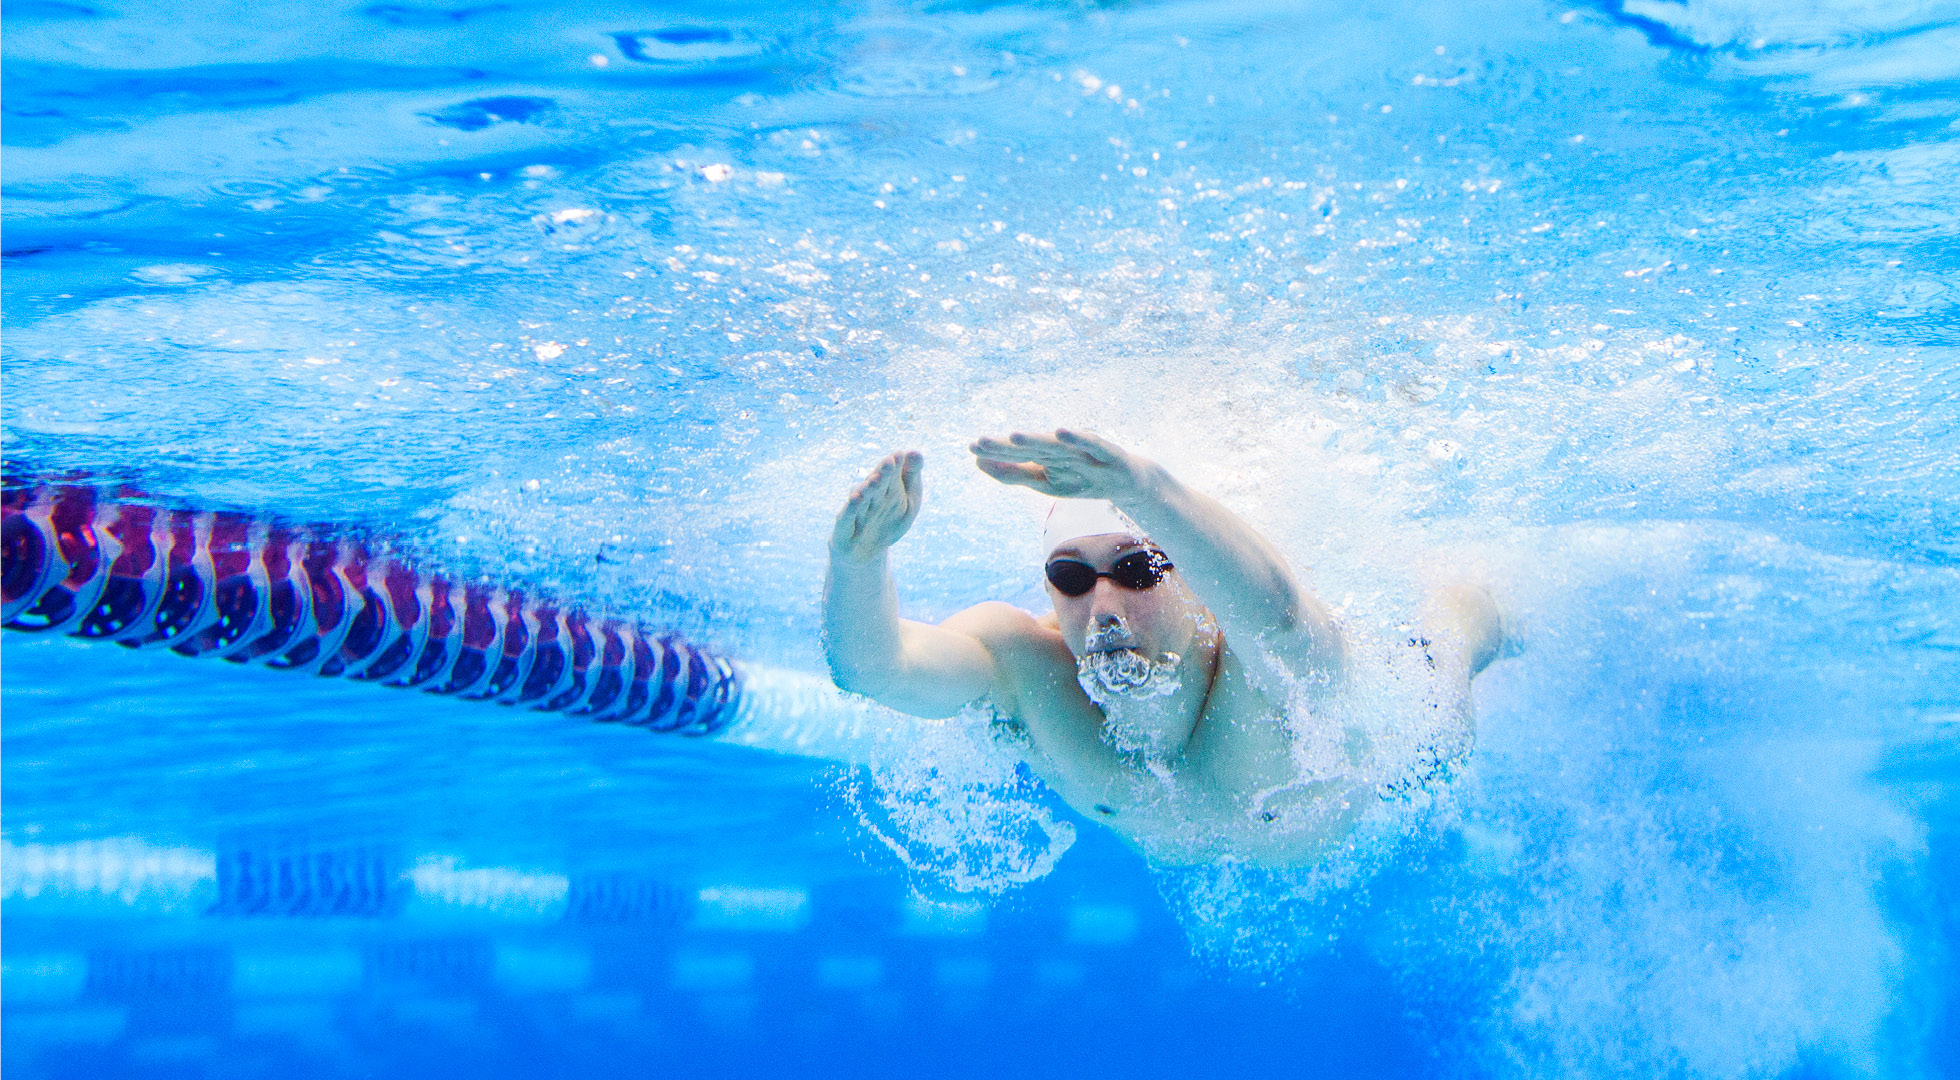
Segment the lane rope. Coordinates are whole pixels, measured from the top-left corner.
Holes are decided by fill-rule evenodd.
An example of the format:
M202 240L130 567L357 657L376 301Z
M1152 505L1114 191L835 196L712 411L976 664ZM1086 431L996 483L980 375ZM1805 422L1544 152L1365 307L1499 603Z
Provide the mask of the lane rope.
M8 485L0 502L4 596L0 624L19 633L56 634L360 681L573 715L685 736L713 736L742 714L743 670L738 663L680 637L501 587L453 582L327 530L296 528L237 513L171 509L104 495L92 486L68 484Z

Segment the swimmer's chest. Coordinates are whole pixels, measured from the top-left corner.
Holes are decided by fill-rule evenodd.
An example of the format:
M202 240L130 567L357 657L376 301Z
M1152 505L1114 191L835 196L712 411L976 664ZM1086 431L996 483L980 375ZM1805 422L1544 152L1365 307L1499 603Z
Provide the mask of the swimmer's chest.
M1162 770L1152 770L1139 761L1131 766L1140 772L1148 771L1184 792L1228 799L1289 780L1293 761L1281 707L1251 684L1241 661L1227 648L1221 656L1220 665L1188 744ZM1077 680L1074 659L1057 633L1023 655L1012 716L1032 737L1037 758L1091 753L1118 756L1105 737L1106 716L1082 690ZM1029 761L1039 772L1046 771L1042 760Z
M1186 746L1177 772L1187 783L1227 797L1248 796L1253 792L1293 778L1294 767L1283 707L1252 684L1236 654L1228 648L1221 655L1219 669L1190 742Z

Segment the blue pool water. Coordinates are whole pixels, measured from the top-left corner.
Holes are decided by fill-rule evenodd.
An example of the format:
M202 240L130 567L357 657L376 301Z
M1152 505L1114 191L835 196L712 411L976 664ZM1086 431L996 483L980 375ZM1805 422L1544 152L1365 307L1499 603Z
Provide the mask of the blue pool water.
M1256 522L1354 624L1386 630L1411 617L1423 582L1458 567L1490 581L1527 642L1478 678L1476 755L1431 813L1314 871L1152 867L953 727L828 759L669 737L413 693L10 633L4 638L4 1058L14 1076L1007 1076L1935 1077L1960 1075L1960 114L1960 16L1946 0L1498 0L1452 5L1323 2L696 4L537 2L322 4L20 0L5 7L5 453L11 474L119 481L168 502L393 535L425 565L624 611L777 670L821 672L815 607L829 520L848 485L889 448L925 450L928 506L895 558L907 612L936 618L988 597L1040 609L1035 505L972 471L966 441L1012 427L1089 426L1152 455Z

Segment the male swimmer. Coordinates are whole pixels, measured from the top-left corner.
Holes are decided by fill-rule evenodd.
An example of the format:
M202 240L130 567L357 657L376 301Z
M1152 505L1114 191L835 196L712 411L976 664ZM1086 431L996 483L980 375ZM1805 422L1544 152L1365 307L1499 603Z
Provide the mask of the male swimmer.
M1043 536L1052 613L1038 617L1003 602L981 603L934 626L901 618L886 553L910 526L922 506L922 457L916 450L888 455L851 492L832 533L823 622L827 659L838 686L925 719L950 717L972 703L989 703L1017 732L1028 765L1081 814L1109 824L1160 862L1199 862L1230 854L1271 864L1315 858L1345 837L1371 793L1299 771L1288 724L1315 722L1288 712L1341 692L1350 654L1341 628L1319 600L1298 583L1277 551L1224 506L1180 483L1162 467L1089 432L1060 431L980 439L970 447L987 476L1056 497ZM1498 653L1501 629L1495 604L1483 589L1458 585L1435 594L1424 618L1420 647L1457 650L1453 692L1467 710L1468 681Z

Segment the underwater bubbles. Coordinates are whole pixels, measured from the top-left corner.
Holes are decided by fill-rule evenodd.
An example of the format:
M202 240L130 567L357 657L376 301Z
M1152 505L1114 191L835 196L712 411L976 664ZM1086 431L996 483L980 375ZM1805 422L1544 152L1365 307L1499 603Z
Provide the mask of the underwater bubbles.
M842 788L860 823L913 874L915 889L994 894L1046 877L1077 839L1074 825L1059 819L1050 795L987 728L988 719L971 709L950 722L914 725L920 742L870 767L868 780L851 779Z
M1379 875L1405 873L1422 866L1458 819L1456 780L1470 765L1474 722L1444 643L1384 637L1351 623L1349 686L1327 697L1298 688L1287 716L1297 777L1279 788L1257 793L1253 808L1275 826L1312 839L1304 857L1269 863L1231 853L1189 866L1159 865L1154 869L1160 891L1191 943L1194 955L1227 971L1282 983L1314 958L1328 953L1371 906L1370 891Z

